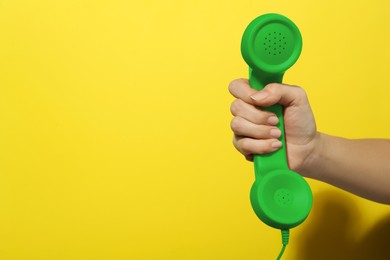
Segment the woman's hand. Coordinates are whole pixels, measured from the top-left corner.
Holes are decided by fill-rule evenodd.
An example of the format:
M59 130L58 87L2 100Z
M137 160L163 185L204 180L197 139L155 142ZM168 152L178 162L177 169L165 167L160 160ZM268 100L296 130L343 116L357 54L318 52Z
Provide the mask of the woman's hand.
M281 134L280 130L275 126L278 122L277 118L273 113L261 109L278 103L284 107L284 118L287 155L290 169L300 173L305 176L310 175L305 169L310 160L310 157L317 145L316 143L320 136L317 133L315 120L305 91L300 87L274 83L267 85L263 90L258 91L250 87L248 80L244 79L238 79L231 82L229 86L230 93L236 98L231 105L231 112L234 117L231 122L231 127L234 133L233 143L237 150L243 154L249 160L253 160L253 154L265 154L276 150L282 146L281 142L277 140Z

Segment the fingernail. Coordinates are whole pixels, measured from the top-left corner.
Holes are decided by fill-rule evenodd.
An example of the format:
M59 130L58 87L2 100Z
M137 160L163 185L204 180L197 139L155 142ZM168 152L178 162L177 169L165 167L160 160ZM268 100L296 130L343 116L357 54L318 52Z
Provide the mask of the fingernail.
M274 125L278 124L279 120L276 116L273 116L269 117L267 121L268 121L268 124L273 125Z
M272 148L278 148L282 147L282 142L278 141L276 141L271 144Z
M265 98L269 95L268 93L263 91L258 91L260 92L257 92L254 94L250 96L253 100L258 101L259 101Z
M275 128L276 129L272 129L270 132L270 135L275 138L279 138L281 135L281 131L279 129Z

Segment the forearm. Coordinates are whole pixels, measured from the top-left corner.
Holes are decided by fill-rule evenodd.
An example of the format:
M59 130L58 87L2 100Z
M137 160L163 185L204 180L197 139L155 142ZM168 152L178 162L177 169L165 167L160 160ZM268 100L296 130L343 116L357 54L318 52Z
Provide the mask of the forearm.
M390 140L380 139L371 139L351 140L327 135L319 133L316 147L307 164L304 175L317 179L346 190L363 197L382 203L390 204Z

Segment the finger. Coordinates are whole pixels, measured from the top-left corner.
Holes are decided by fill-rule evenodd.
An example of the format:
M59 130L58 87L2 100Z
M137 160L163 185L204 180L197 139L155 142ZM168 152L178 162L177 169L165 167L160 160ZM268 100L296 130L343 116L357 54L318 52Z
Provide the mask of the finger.
M237 135L242 136L249 137L257 139L261 139L278 138L281 136L281 131L276 127L264 125L258 125L251 122L241 117L237 116L232 119L231 124L231 128L233 132Z
M232 102L230 109L231 112L234 116L238 116L243 118L255 124L272 125L276 125L279 121L275 114L272 113L267 111L263 111L259 109L254 106L244 102L244 101L240 99L237 99Z
M252 104L255 102L249 97L257 92L256 90L251 88L247 79L235 79L237 80L233 80L229 85L229 90L231 94L235 97L239 99L241 99L247 103Z
M307 96L305 91L301 88L297 86L294 86L276 83L272 83L267 85L264 89L255 93L251 96L252 102L258 106L267 107L278 103L284 106L290 106L307 104L308 102Z
M235 135L233 140L233 144L236 149L246 157L250 155L259 154L264 154L269 153L275 151L280 148L282 144L279 140L275 139L264 139L260 140L244 137L242 137Z

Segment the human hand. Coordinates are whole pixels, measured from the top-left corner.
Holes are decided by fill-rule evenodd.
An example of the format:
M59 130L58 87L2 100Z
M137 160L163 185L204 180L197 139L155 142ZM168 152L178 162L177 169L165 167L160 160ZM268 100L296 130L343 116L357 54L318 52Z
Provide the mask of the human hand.
M277 140L281 134L280 130L276 127L278 120L276 116L271 112L259 109L262 107L267 107L278 103L284 107L284 119L287 156L290 169L309 177L310 173L306 171L307 165L310 164L311 155L318 144L319 134L317 133L315 120L305 91L300 87L274 83L268 84L263 90L258 91L250 87L248 80L244 79L238 79L231 82L229 86L230 93L237 99L232 102L231 107L231 112L234 117L231 122L231 127L234 133L233 143L237 150L243 154L247 160L253 160L253 154L264 154L272 152L281 147L281 142Z

